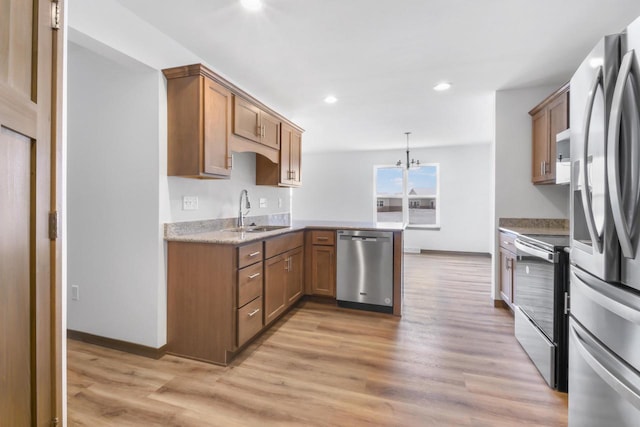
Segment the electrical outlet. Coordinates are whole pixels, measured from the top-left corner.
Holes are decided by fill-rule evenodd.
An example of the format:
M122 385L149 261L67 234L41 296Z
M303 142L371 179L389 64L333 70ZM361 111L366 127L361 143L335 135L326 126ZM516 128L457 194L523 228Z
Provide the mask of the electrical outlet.
M267 206L267 199L265 198L260 198L259 201L259 207L262 208L266 208Z
M71 296L72 300L74 300L78 301L79 299L79 286L77 285L72 285L71 288Z
M196 196L183 196L183 210L197 210L198 208L198 197Z
M278 201L278 207L281 208L283 204L283 202L282 198L279 198Z

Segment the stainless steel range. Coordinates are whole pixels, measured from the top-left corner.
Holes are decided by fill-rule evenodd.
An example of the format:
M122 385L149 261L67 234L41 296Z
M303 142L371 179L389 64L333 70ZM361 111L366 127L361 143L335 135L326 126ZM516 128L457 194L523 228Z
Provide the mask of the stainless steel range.
M514 241L517 252L517 259L515 273L515 336L536 366L547 383L560 391L567 391L567 346L568 316L567 311L568 289L568 254L565 250L569 244L569 236L521 235Z

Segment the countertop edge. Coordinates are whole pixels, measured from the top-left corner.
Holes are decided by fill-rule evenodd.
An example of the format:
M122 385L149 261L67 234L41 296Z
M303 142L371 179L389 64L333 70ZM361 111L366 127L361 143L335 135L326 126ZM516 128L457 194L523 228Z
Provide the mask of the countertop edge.
M508 227L500 226L497 230L504 232L515 235L525 235L529 234L546 235L569 236L569 230L564 229L544 228L538 228L512 227Z
M404 232L405 227L379 227L338 224L335 225L307 223L303 224L298 224L294 223L291 227L263 232L252 233L232 232L220 230L180 235L176 236L164 237L164 241L171 242L200 243L221 244L236 245L249 243L282 235L298 231L317 230L327 230L354 229L370 231Z

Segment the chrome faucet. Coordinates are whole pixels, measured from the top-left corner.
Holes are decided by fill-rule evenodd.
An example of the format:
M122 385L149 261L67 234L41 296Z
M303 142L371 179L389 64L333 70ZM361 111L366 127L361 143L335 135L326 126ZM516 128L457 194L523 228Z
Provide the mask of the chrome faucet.
M248 193L246 189L242 189L240 196L239 205L239 214L237 224L238 227L243 228L244 226L244 222L245 216L249 213L251 205L249 200ZM244 194L246 202L246 207L247 211L243 213L243 208L242 204L243 196Z

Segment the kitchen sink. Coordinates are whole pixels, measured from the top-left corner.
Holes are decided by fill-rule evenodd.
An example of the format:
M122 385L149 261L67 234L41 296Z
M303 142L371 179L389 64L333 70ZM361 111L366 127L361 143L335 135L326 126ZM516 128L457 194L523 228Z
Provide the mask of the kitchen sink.
M238 227L222 230L229 232L239 232L256 233L265 232L283 229L290 228L290 226L284 225L267 225L263 226L252 226Z

